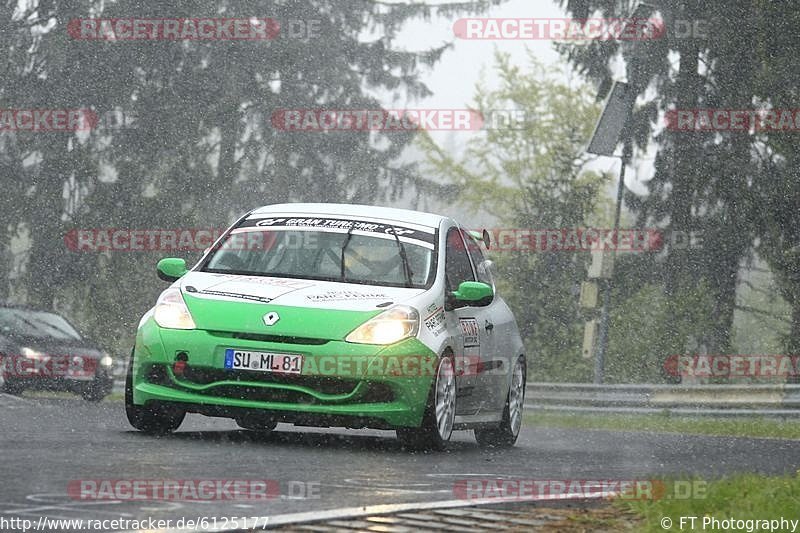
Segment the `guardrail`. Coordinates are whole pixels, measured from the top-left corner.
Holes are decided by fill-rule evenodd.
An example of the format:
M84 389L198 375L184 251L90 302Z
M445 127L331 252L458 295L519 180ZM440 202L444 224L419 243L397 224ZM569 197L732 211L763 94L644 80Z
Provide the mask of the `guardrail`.
M624 414L668 413L679 415L716 416L759 416L800 417L800 384L704 385L620 384L601 385L568 383L527 383L525 409L543 411ZM124 388L124 378L115 380L114 392L121 393Z
M800 384L743 384L697 385L627 384L605 385L569 383L528 383L526 390L526 408L532 410L570 412L621 414L658 413L710 416L765 416L800 417Z

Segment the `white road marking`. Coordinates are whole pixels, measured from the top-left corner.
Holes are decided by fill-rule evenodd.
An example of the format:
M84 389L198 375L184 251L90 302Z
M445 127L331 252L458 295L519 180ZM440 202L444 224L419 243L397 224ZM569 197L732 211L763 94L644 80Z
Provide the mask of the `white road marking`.
M617 492L609 491L604 491L588 496L578 493L571 493L555 495L533 496L526 498L490 498L470 500L461 499L419 503L386 504L284 514L272 516L252 517L247 523L248 528L255 527L260 529L264 524L268 528L285 525L296 524L326 520L339 520L357 518L367 516L416 511L420 511L491 505L512 502L517 503L574 500L575 501L598 500L616 496ZM197 529L180 528L156 530L152 533L184 533L189 531L228 532L243 531L240 523L235 528L213 527ZM217 521L225 521L225 518L217 517ZM227 520L232 523L236 518L232 517ZM131 531L125 533L139 533Z

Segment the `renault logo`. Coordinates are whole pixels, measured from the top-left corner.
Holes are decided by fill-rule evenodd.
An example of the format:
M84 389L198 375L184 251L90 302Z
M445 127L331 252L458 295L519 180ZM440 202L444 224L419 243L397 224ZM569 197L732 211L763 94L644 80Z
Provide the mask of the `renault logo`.
M271 326L278 322L280 318L278 314L279 313L272 311L274 312L270 312L263 316L263 320L264 322L267 326Z

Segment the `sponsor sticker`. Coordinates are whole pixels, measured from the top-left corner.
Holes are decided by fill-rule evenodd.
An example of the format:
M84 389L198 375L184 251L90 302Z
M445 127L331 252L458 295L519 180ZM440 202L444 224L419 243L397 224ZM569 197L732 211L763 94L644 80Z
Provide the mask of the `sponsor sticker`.
M393 239L396 234L401 240L409 242L416 241L415 244L422 244L430 249L434 246L435 228L412 227L404 224L390 224L378 222L330 217L289 216L285 217L250 218L242 222L237 228L268 227L272 230L284 230L311 229L319 231L324 231L344 233L350 231L355 231L371 233Z
M366 292L346 290L333 290L323 293L306 295L306 299L313 301L358 301L378 299L385 300L391 298L384 293L378 292Z
M479 330L477 319L473 318L463 318L459 320L460 330L463 338L464 348L476 347L480 347Z
M445 314L443 306L436 307L436 304L433 304L427 308L430 313L424 320L424 323L427 329L437 338L445 329Z

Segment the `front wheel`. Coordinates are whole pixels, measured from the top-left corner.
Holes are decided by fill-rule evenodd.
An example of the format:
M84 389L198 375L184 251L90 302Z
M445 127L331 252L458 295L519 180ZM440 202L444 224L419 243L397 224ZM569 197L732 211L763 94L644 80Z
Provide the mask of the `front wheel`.
M400 428L396 430L398 437L405 447L416 450L424 450L428 449L439 450L444 449L452 434L456 409L456 388L454 367L452 355L445 354L439 361L434 382L430 391L423 417L422 425L417 428Z
M524 357L520 356L515 365L512 373L511 382L504 411L502 420L498 426L479 428L474 429L475 438L479 445L487 447L512 447L516 443L522 424L522 414L524 402L526 379L526 370Z
M153 408L134 404L133 397L133 375L134 355L133 350L126 375L125 390L125 408L128 421L134 428L145 433L158 435L170 433L178 428L185 418L185 411L173 408L160 406Z

